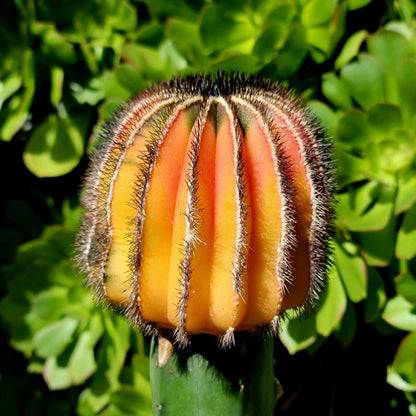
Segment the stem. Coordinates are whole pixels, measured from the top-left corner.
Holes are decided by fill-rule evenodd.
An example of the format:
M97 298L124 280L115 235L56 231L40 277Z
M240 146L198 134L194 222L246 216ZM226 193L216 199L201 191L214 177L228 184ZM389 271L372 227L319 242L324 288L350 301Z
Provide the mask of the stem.
M150 377L152 392L152 403L153 415L193 415L197 416L218 415L271 416L275 405L277 392L273 369L273 338L263 339L259 337L250 337L242 334L237 340L235 348L219 351L216 338L206 335L197 335L192 340L192 348L178 350L164 338L153 337L151 345L150 358Z

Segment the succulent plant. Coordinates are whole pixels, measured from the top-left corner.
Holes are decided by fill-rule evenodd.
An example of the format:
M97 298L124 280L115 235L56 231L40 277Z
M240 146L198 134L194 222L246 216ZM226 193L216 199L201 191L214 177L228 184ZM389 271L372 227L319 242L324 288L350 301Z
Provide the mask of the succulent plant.
M222 345L233 344L233 332L267 326L275 333L279 315L289 308L298 308L313 304L325 283L326 262L332 213L330 146L315 120L292 95L278 85L255 78L235 77L229 79L220 74L217 78L192 77L161 84L137 96L108 124L93 158L86 182L84 205L87 209L79 239L79 260L87 274L88 284L94 286L99 298L121 306L128 317L146 332L161 328L174 329L175 341L183 346L194 332L220 335Z

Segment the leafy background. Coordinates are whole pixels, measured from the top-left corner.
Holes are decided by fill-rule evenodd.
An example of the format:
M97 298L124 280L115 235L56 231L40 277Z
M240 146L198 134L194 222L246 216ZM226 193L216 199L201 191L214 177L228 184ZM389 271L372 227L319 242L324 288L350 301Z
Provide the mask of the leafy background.
M281 415L336 414L416 415L416 3L411 0L12 0L0 2L0 164L2 183L0 238L1 347L0 364L0 409L2 414L63 415L151 415L148 370L148 340L128 327L122 318L95 306L72 266L71 251L79 217L78 193L91 145L103 120L126 99L154 82L180 74L236 69L282 82L297 91L322 120L335 144L339 189L333 266L328 288L318 312L309 317L285 322L276 349L276 375L284 388L275 412Z

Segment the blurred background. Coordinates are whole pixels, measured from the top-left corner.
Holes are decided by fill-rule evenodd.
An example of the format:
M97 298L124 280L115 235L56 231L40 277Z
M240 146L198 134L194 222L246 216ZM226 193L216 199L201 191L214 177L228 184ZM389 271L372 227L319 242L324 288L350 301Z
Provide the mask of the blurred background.
M338 199L334 254L328 289L318 310L313 315L284 322L276 348L275 372L284 390L276 405L276 415L359 415L416 415L416 2L411 0L4 0L0 1L0 168L1 172L0 231L0 414L11 415L104 415L108 416L151 415L148 367L148 340L115 314L96 306L70 260L79 218L79 192L88 158L101 123L122 103L154 82L182 74L237 70L278 81L296 91L320 118L334 144L338 171Z

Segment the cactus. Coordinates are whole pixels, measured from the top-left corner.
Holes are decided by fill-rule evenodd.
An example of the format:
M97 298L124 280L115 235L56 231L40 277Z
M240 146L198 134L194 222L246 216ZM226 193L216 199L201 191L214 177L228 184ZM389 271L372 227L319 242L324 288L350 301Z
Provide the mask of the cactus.
M219 347L233 347L238 333L264 332L275 334L285 310L293 308L304 310L316 304L326 279L328 240L332 222L332 176L331 147L314 118L293 95L279 85L253 77L236 76L228 77L219 74L214 77L193 76L160 84L137 96L108 123L94 154L86 180L83 202L87 209L78 241L79 262L87 276L87 283L94 288L98 298L118 307L133 324L149 334L164 336L181 350L198 338L197 333L217 336ZM250 342L242 336L239 347L240 353ZM158 386L162 379L156 368L153 374ZM185 352L175 351L172 360L178 360ZM180 367L173 365L170 372L181 374ZM251 392L244 399L256 400ZM257 364L249 372L256 371Z

